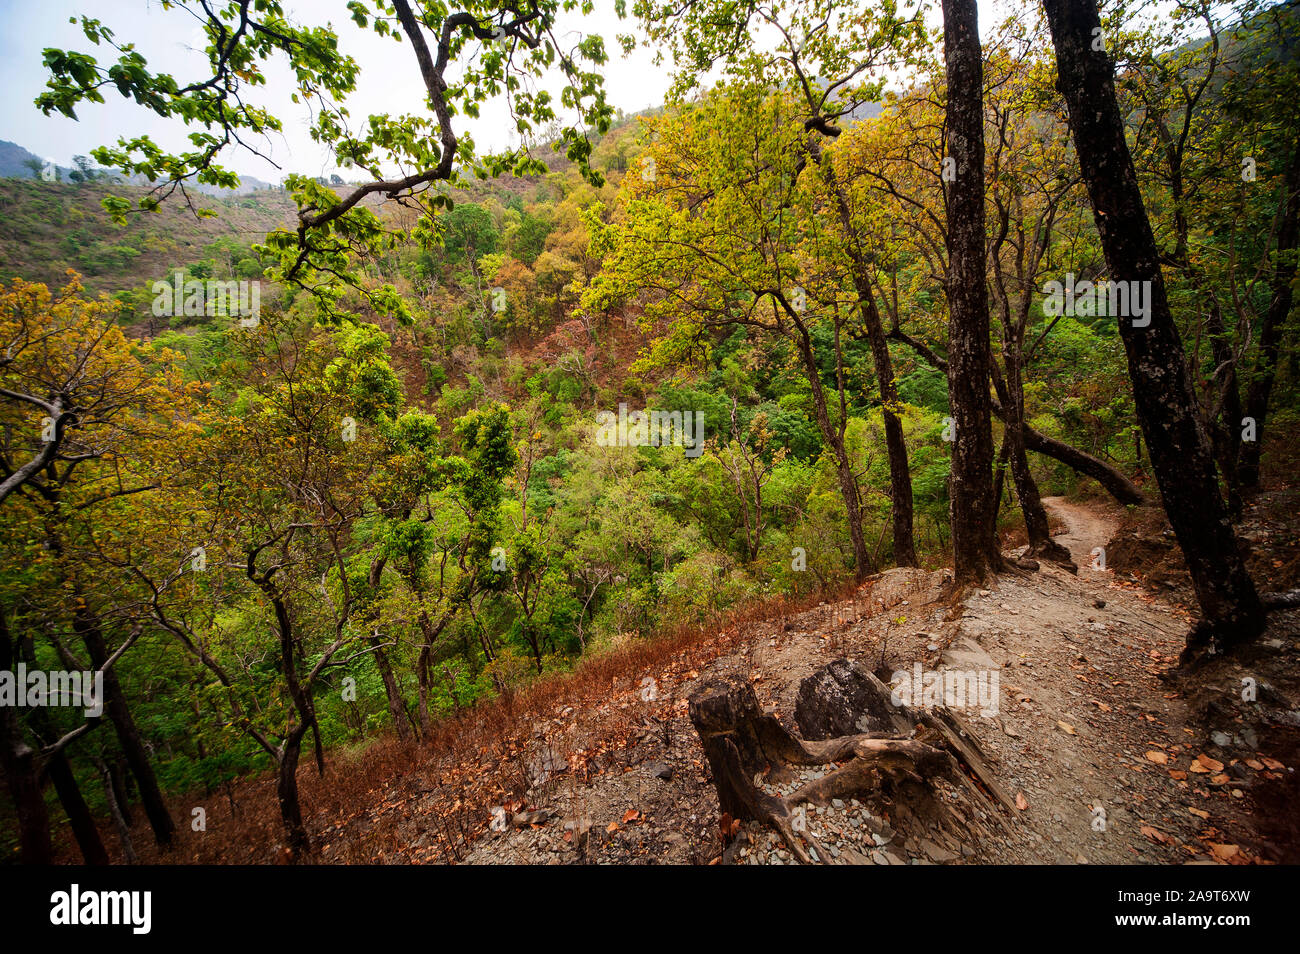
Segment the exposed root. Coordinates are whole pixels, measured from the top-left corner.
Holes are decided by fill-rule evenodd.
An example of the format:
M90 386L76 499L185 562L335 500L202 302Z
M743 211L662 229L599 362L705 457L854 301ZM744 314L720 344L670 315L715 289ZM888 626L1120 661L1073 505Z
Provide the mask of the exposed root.
M689 712L711 765L721 811L735 818L762 822L773 827L801 863L830 863L832 857L816 843L796 809L806 803L825 804L836 798L888 796L926 823L956 834L970 827L974 820L957 816L936 791L935 782L941 779L951 783L957 794L1009 829L998 810L998 803L1014 815L1015 805L994 778L977 746L953 714L944 708L915 713L899 705L900 725L910 727L909 733L846 735L820 741L803 741L794 736L774 716L760 711L751 683L722 679L709 682L689 697ZM834 769L781 799L759 788L758 777L770 782L787 781L793 777L792 766L836 765ZM877 692L887 699L888 688L868 674Z

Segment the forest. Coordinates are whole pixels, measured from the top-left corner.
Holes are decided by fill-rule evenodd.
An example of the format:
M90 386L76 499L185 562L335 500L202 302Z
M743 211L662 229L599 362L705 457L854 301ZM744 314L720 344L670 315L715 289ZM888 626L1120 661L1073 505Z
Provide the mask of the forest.
M176 0L159 13L201 33L184 76L151 65L122 8L75 17L81 47L43 49L38 116L80 120L112 99L132 100L151 125L85 148L76 176L0 179L0 678L0 858L6 863L519 861L549 837L563 860L742 862L771 859L830 860L828 834L801 837L802 802L870 807L899 845L930 825L945 862L965 855L928 788L949 784L1004 825L1052 796L1007 715L1043 706L1039 751L1089 734L1069 692L1095 717L1182 702L1175 741L1157 746L1139 714L1114 731L1190 808L1174 828L1144 816L1129 826L1143 858L1099 846L1095 802L1071 796L1069 844L978 861L1297 860L1300 834L1288 819L1300 734L1284 716L1300 696L1300 570L1295 474L1300 391L1295 305L1300 208L1300 3L1209 3L758 0L618 1L616 35L583 32L594 0L361 0L293 9L278 0ZM886 692L893 671L955 659L968 641L1002 662L1002 717L958 720L896 702L889 733L826 716L804 677ZM424 112L353 115L347 103L375 64L348 53L358 33L383 39ZM335 172L288 163L275 187L234 196L239 158L302 123ZM558 790L634 771L655 785L690 784L658 818L640 793L597 816ZM636 48L653 51L672 80L665 103L633 112L615 106L612 63ZM1021 678L1030 636L1054 641L1061 713ZM1271 687L1244 722L1203 701L1214 679ZM779 749L787 763L840 766L797 791L754 783ZM1100 650L1061 642L1067 623L1028 618L1058 598L1076 633L1121 632ZM480 114L509 113L510 145L478 146ZM1099 660L1131 638L1124 679L1099 680ZM812 632L809 650L778 672L779 641ZM409 817L390 823L376 807L400 796Z

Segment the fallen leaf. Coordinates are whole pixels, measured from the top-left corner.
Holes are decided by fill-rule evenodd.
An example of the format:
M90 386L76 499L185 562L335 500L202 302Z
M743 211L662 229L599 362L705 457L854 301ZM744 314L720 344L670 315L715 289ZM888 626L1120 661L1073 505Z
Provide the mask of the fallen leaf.
M619 827L616 822L612 822L607 826L606 831L608 833L613 833L617 831Z
M1209 819L1209 813L1200 809L1193 807L1189 807L1188 811L1192 814L1202 819Z
M1168 835L1150 826L1141 826L1140 830L1142 834L1152 841L1160 843L1167 843L1169 839Z
M1190 766L1190 771L1200 774L1221 773L1224 767L1223 763L1208 756L1202 753L1197 756Z
M1058 728L1059 728L1066 733L1072 735L1077 735L1077 734L1073 726L1067 723L1058 720L1056 724Z
M1154 750L1150 750L1145 753L1146 759L1154 763L1161 765L1167 765L1168 761L1168 756L1166 753Z
M1018 792L1015 799L1015 803L1018 810L1023 811L1027 810L1030 805L1022 792Z
M1187 779L1187 771L1170 769L1169 774L1173 779L1182 781Z
M1246 759L1245 764L1251 768L1258 771L1262 771L1265 767L1263 763L1255 759Z
M623 817L623 823L627 824L637 820L640 816L640 813L634 809L629 809Z
M1212 777L1209 783L1216 785L1223 785L1229 783L1229 777L1225 772Z
M1219 844L1211 843L1209 846L1214 856L1221 860L1226 861L1237 855L1240 850L1239 846L1234 844Z
M1261 756L1260 761L1268 768L1274 770L1284 770L1286 765L1276 760L1266 756Z

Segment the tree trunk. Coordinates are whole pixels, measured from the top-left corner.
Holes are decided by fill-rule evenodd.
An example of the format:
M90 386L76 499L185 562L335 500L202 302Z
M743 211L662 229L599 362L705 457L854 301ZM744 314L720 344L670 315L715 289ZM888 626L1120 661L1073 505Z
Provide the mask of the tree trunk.
M1022 428L1026 449L1042 454L1068 466L1077 472L1094 479L1121 504L1136 506L1148 503L1142 491L1125 475L1109 464L1085 452L1063 442L1042 434L1026 424Z
M892 511L892 534L895 563L899 566L918 566L914 543L914 505L909 463L902 423L896 411L901 405L882 320L875 302L870 282L864 277L855 275L855 283L871 349L881 398L886 445L890 468ZM854 268L856 273L860 271L860 265Z
M131 716L127 702L119 681L113 668L108 668L103 675L105 711L113 725L123 753L136 780L142 805L152 828L157 844L164 847L170 845L175 828L137 728ZM84 643L94 669L102 669L109 656L106 643L97 621L91 614L83 611L76 614L74 626Z
M278 774L277 795L283 824L291 856L295 860L310 849L310 841L302 816L296 775L302 740L308 727L304 724L294 729L285 740L278 762Z
M1243 492L1252 493L1259 489L1260 456L1265 422L1275 376L1279 349L1283 334L1285 321L1291 309L1293 298L1292 286L1297 272L1297 261L1293 254L1297 248L1300 235L1300 146L1296 147L1284 179L1283 212L1279 230L1271 298L1260 334L1260 352L1245 403L1245 414L1256 421L1255 441L1243 443L1239 471L1239 484Z
M996 389L1002 399L1005 426L1003 454L1009 465L1016 494L1025 523L1028 542L1027 555L1050 560L1075 569L1069 550L1051 539L1048 517L1028 462L1025 439L1023 374L1019 344L1008 334L1004 334L1005 379L999 377L996 363L991 364ZM994 499L999 502L999 494L995 491Z
M390 714L399 739L407 742L411 733L409 720L402 699L400 690L391 665L384 650L381 646L381 638L376 630L369 638L373 651L373 656L384 686Z
M1022 422L1026 448L1054 459L1079 473L1096 480L1123 505L1144 505L1147 501L1141 490L1125 475L1109 464L1068 444L1046 436ZM949 364L923 342L893 327L887 337L907 344L931 366L946 373ZM1000 402L993 400L992 410L1005 422L1009 413ZM1141 439L1139 431L1135 437L1137 459L1141 457ZM990 362L990 368L997 367Z
M418 717L421 736L427 739L432 732L432 722L429 707L429 694L431 687L430 669L434 643L452 617L450 612L444 612L436 625L429 619L428 612L422 609L418 621L423 637L423 641L417 661L418 695Z
M1211 443L1228 496L1228 511L1233 520L1239 519L1242 512L1242 501L1238 466L1242 442L1240 429L1244 414L1241 402L1234 350L1217 300L1210 300L1207 324L1216 371L1210 402L1220 401L1217 413L1212 403L1205 420Z
M46 769L65 812L86 865L108 865L110 861L90 811L81 793L70 765L64 753L60 751L50 758Z
M837 476L846 511L855 562L855 576L859 583L875 572L875 565L866 542L856 477L849 459L842 432L832 425L826 404L824 391L808 335L801 327L797 343L814 400L814 413L824 439L830 446L835 457Z
M129 822L123 808L110 767L102 758L96 758L95 763L100 776L105 796L123 852L126 863L134 865L138 863L130 833Z
M45 760L43 771L53 784L86 865L109 865L109 859L89 809L81 793L65 750L59 750ZM46 707L32 709L30 717L32 728L43 746L57 741L60 734ZM30 671L39 667L31 637L20 638L19 650Z
M45 865L52 863L52 846L48 813L42 793L36 752L24 741L18 708L0 705L0 765L15 808L19 831L19 860L25 864ZM14 646L9 634L4 616L0 613L0 670L13 671L15 663Z
M847 199L831 164L823 166L834 194L844 234L846 252L853 264L852 276L858 298L859 310L870 346L881 400L887 451L890 464L894 561L898 566L917 566L917 559L914 544L914 505L908 458L901 422L896 412L900 402L883 322L874 297L872 285L862 251L859 247ZM815 160L821 166L823 154L819 146L811 150Z
M947 81L947 154L956 168L947 193L947 264L946 291L949 307L948 391L956 431L950 481L950 517L954 559L954 580L958 585L980 581L1003 565L995 535L995 502L992 495L993 447L989 390L989 320L986 262L982 64L975 0L942 0Z
M1072 131L1112 281L1135 282L1144 290L1149 310L1141 327L1121 316L1119 329L1125 347L1137 411L1168 517L1183 551L1204 616L1203 626L1189 638L1189 647L1208 637L1227 643L1251 640L1264 626L1264 611L1243 561L1219 491L1208 441L1202 428L1182 342L1169 307L1155 243L1126 141L1124 127L1115 94L1112 65L1104 50L1093 49L1094 39L1102 36L1097 9L1092 1L1044 0L1057 57L1060 90L1066 99Z

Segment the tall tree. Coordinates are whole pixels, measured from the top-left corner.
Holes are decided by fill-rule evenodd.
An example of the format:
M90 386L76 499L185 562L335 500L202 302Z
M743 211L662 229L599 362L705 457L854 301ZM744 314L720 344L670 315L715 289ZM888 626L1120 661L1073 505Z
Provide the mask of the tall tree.
M978 581L1003 566L995 529L996 501L993 496L993 443L991 421L988 289L986 282L983 85L983 66L975 0L943 0L944 44L947 78L947 154L953 173L948 187L946 244L948 255L946 291L949 306L948 381L955 435L951 480L950 511L955 580L958 584Z
M1089 0L1044 0L1057 58L1059 89L1066 101L1074 140L1112 281L1133 282L1148 290L1149 313L1141 325L1126 315L1119 318L1138 413L1167 514L1183 552L1204 617L1202 625L1189 634L1189 648L1200 642L1229 644L1252 639L1262 630L1265 614L1240 552L1217 482L1208 439L1202 427L1182 342L1169 305L1158 252L1126 140L1124 123L1116 97L1112 63L1105 49L1104 34L1096 6Z

